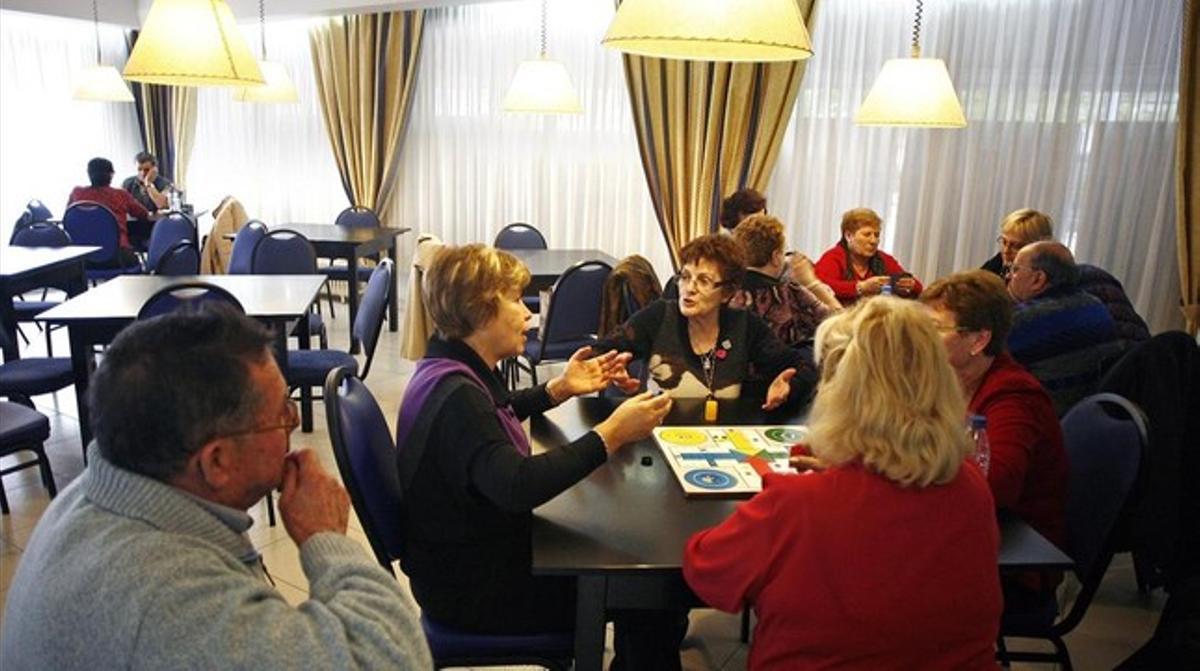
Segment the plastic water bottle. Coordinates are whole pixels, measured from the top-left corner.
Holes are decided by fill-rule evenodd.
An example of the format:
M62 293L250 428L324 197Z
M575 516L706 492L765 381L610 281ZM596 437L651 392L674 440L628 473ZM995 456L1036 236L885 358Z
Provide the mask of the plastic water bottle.
M886 296L893 296L893 286L889 283L882 285L881 290L881 295Z
M990 445L986 429L987 421L984 415L971 415L969 419L969 432L974 444L974 451L973 456L977 464L985 476L987 476L990 464Z
M169 193L169 201L168 206L171 211L180 211L181 203L181 199L179 191L172 187Z

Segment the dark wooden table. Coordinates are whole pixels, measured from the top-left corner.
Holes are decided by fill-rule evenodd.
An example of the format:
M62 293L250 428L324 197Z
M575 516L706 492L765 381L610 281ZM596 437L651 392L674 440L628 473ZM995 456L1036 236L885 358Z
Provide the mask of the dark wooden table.
M70 246L47 248L2 246L0 250L0 326L9 336L3 351L3 361L19 359L16 332L17 324L14 312L13 297L31 290L48 286L65 289L70 297L85 291L85 256L100 248L93 246Z
M520 249L505 250L519 259L529 270L532 276L531 282L526 292L536 296L538 291L550 288L562 273L577 262L592 260L603 261L614 267L619 260L598 249L548 249L542 250Z
M366 227L350 227L327 224L299 223L285 223L276 228L293 230L305 236L314 247L318 257L332 260L346 259L350 278L357 278L359 259L385 252L392 261L394 268L398 268L396 242L398 236L411 230L406 228ZM397 332L399 323L398 293L394 288L390 293L388 314L390 331ZM356 316L359 302L359 289L357 281L350 281L348 289L348 300L351 326ZM351 331L351 353L359 353L361 345Z
M578 590L575 636L575 668L581 671L601 669L606 611L613 609L663 609L703 606L682 578L681 563L686 540L696 532L722 522L732 513L738 501L687 498L651 438L622 449L589 477L535 511L533 531L533 574L576 577ZM540 417L530 418L534 450L560 445L578 437L608 416L617 401L598 398L582 398L569 401ZM1005 572L1035 568L1067 568L1073 564L1069 558L1027 525L1016 519L1001 520L1000 571ZM718 425L802 424L807 408L783 409L765 414L751 398L720 402ZM677 400L665 425L702 425L702 400Z
M206 281L226 289L238 299L247 315L266 323L275 333L275 351L277 362L287 376L287 337L293 325L306 314L325 282L324 275L207 275L178 277L126 275L112 279L41 314L37 319L52 324L62 324L68 326L82 443L85 451L91 437L88 407L85 401L91 371L94 365L93 346L110 343L120 330L135 320L140 308L151 295L164 287L191 281ZM300 329L298 335L302 349L309 346L307 329Z

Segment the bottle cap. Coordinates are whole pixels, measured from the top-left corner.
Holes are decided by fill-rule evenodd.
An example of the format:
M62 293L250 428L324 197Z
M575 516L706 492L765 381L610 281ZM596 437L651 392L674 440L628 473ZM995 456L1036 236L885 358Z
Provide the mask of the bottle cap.
M969 415L969 424L972 429L985 429L987 424L986 416L975 414Z

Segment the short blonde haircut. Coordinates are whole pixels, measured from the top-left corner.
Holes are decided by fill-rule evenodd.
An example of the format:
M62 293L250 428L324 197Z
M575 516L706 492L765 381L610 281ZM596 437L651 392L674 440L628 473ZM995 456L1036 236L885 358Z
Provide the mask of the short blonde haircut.
M1000 229L1002 234L1010 236L1026 244L1053 238L1053 223L1050 216L1030 208L1022 208L1010 213L1002 220Z
M860 301L848 309L828 317L818 325L814 338L814 360L818 364L822 383L832 378L851 339L857 317L862 308L868 301Z
M843 237L847 234L852 234L864 226L871 226L875 228L882 228L882 219L873 209L865 208L855 208L847 211L842 215L841 230Z
M446 339L464 338L485 325L496 316L501 298L513 292L521 293L532 278L528 270L514 255L480 244L473 244L457 247L447 246L440 250L425 273L422 289L422 297L439 334Z
M949 363L945 349L924 306L892 297L875 297L850 315L851 335L830 378L820 384L810 417L809 443L814 455L829 465L836 466L859 461L863 466L902 486L923 487L953 481L970 448L965 429L966 407L956 375Z
M773 255L784 248L783 224L778 218L765 214L755 214L746 218L733 229L734 240L742 247L747 267L762 267L770 263Z

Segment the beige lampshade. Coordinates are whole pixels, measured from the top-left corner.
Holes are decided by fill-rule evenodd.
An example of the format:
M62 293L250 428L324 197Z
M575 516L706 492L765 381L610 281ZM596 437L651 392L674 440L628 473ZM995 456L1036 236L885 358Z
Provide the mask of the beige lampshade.
M602 44L627 53L668 58L714 61L782 61L806 59L812 55L812 44L795 0L625 0L620 4Z
M964 128L967 122L945 64L941 59L921 58L896 58L887 61L855 117L855 124L862 126L897 126L943 128Z
M114 66L96 65L87 67L77 73L75 77L75 85L72 97L76 100L112 102L134 102L134 98L128 86Z
M529 60L521 63L506 95L503 101L503 108L506 112L567 113L577 114L582 112L582 106L563 63L542 57L536 60Z
M154 0L124 70L124 76L127 80L157 84L191 86L241 86L263 84L264 80L256 59L239 31L232 12L224 0Z
M297 91L285 65L281 63L268 61L259 61L258 65L267 83L258 86L240 87L235 89L233 97L235 101L263 103L293 103L299 100Z

